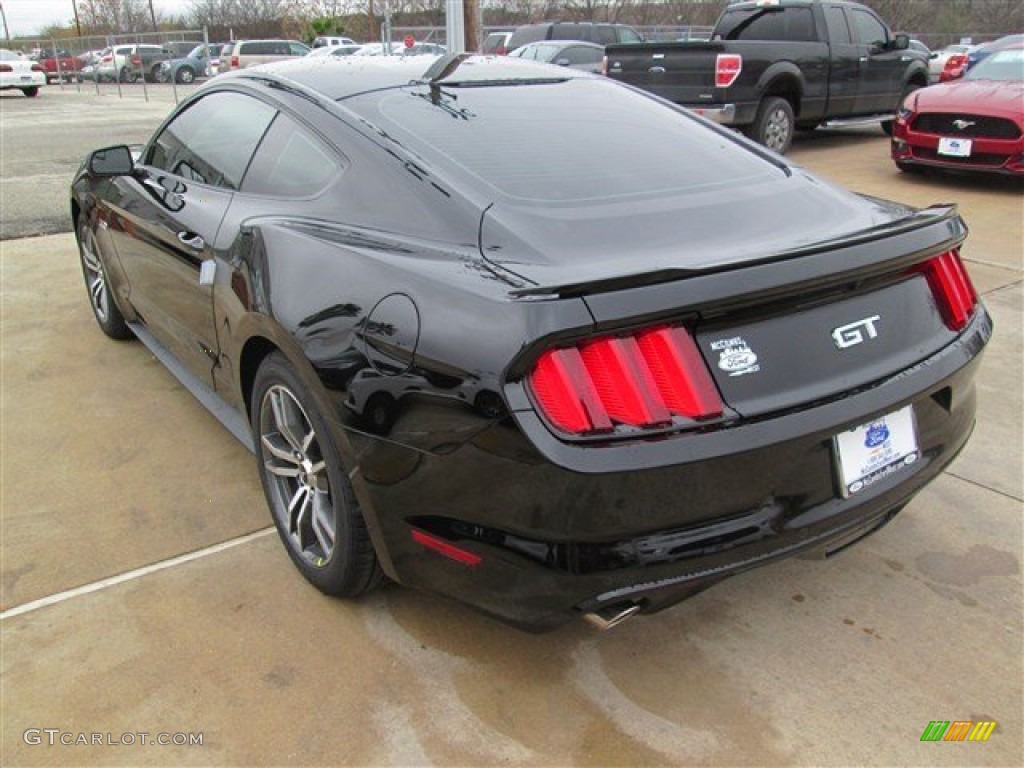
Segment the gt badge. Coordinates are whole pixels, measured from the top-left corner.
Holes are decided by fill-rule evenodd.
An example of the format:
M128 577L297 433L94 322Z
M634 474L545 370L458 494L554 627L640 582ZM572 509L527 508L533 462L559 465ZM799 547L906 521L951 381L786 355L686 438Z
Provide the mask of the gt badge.
M867 340L876 338L878 333L875 323L880 321L880 316L874 315L834 329L831 335L836 346L840 349L845 349L862 343Z

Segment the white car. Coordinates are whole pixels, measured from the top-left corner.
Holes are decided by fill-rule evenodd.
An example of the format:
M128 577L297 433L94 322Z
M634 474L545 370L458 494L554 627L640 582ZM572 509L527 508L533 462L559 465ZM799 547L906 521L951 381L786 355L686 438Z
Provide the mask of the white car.
M357 44L347 45L339 45L316 47L306 56L320 58L330 56L335 56L340 57L353 55L364 46Z
M973 45L959 44L953 44L934 52L928 63L929 82L934 83L938 82L947 62L953 55L960 54L968 54L977 46Z
M22 57L12 51L5 49L0 49L0 90L18 89L22 91L26 97L34 97L38 95L40 86L45 85L47 81L44 68L36 62Z

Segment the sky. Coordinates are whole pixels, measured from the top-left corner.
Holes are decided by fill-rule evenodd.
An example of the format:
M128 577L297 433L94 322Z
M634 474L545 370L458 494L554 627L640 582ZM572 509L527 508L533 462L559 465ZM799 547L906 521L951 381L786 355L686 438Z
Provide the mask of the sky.
M6 16L11 37L35 35L41 29L55 23L63 24L73 20L74 14L72 0L0 0L0 4ZM155 11L175 16L187 8L186 0L152 0ZM0 26L0 36L4 32Z

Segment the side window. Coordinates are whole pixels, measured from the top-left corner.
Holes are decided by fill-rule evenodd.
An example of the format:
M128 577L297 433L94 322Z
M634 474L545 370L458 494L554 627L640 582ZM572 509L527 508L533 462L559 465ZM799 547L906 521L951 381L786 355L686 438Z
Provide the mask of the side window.
M618 30L619 42L624 43L639 43L643 41L640 35L630 27L623 26L617 28Z
M570 65L575 64L592 64L600 61L603 55L602 51L598 49L581 46L575 46L565 49L558 59L567 59Z
M299 43L292 42L288 44L292 56L304 56L310 51L307 47Z
M258 149L243 184L242 191L246 193L282 197L308 197L320 192L342 169L339 158L305 130L284 114L279 114Z
M193 181L234 190L238 188L256 148L275 115L275 109L254 98L237 93L219 92L203 97L176 115L151 144L145 159L146 164Z
M614 27L602 25L599 25L594 28L594 42L601 45L616 44L616 35Z
M834 44L850 44L852 40L844 11L841 7L835 6L827 6L825 9L825 18L828 30L829 41Z
M882 23L873 15L865 11L855 8L851 10L855 39L858 44L872 46L876 44L884 44L888 42L888 34Z

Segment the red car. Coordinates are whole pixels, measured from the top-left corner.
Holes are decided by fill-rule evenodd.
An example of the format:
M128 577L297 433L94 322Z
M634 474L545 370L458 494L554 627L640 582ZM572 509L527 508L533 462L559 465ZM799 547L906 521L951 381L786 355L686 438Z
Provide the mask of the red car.
M969 71L961 79L914 91L904 100L892 133L891 156L900 170L909 171L920 167L991 172L1024 177L1024 45L994 53Z

